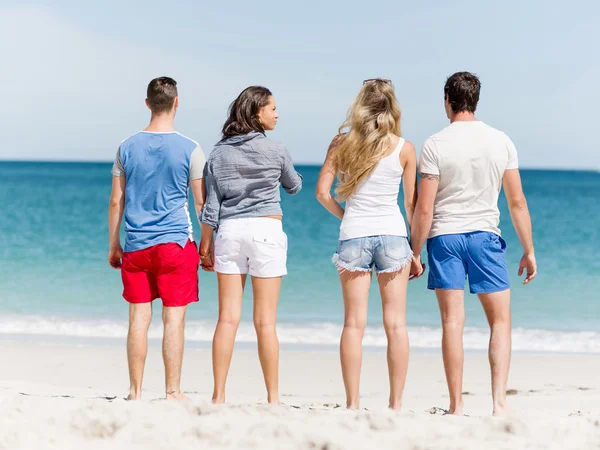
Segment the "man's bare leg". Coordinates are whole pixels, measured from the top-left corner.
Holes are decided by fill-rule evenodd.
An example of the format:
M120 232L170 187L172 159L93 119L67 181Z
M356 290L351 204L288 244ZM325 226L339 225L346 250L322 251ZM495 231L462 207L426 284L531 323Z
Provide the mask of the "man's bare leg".
M141 397L143 376L148 345L148 331L152 318L152 302L146 303L130 304L129 315L129 327L127 339L127 352L130 382L130 391L127 400L139 400Z
M512 413L506 404L506 393L508 376L510 367L511 351L511 323L510 300L510 289L499 292L486 294L479 294L480 300L484 308L490 327L489 358L491 371L493 406L493 415L497 416L504 415L511 415Z
M164 326L163 349L163 357L165 368L166 390L166 400L188 400L180 391L180 385L182 362L184 346L184 335L185 317L187 306L180 307L163 307L163 320Z
M450 399L449 414L462 415L463 411L462 389L463 379L464 352L463 345L463 333L465 320L464 303L464 290L445 290L437 289L436 292L440 309L443 329L442 348L444 364Z

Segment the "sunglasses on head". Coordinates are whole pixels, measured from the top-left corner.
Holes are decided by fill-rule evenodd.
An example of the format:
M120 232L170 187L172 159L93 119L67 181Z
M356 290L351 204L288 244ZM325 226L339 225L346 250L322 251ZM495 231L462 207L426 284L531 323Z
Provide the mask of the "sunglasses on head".
M387 84L392 84L391 80L387 79L379 78L370 78L372 79L367 79L363 81L363 85L368 83L371 82L381 82Z

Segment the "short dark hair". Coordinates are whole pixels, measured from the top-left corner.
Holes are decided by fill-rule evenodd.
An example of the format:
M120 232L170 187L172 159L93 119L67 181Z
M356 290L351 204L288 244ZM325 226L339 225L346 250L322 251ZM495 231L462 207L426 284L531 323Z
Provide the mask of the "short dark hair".
M475 113L479 99L481 86L479 78L474 74L467 72L456 72L447 79L444 89L444 93L454 113L465 112Z
M177 83L174 79L164 76L153 79L148 85L147 90L147 98L148 104L152 112L157 114L170 111L173 106L175 99L178 96Z
M264 132L264 128L258 117L259 110L268 104L269 98L272 94L270 90L265 87L259 86L250 86L242 91L229 108L228 118L224 124L222 130L223 138L239 135L249 134L252 131Z

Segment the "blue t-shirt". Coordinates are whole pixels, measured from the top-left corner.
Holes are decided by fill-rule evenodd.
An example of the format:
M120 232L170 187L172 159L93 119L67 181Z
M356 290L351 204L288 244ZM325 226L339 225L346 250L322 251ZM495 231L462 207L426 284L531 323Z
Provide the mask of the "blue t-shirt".
M198 143L176 132L161 133L142 131L121 142L112 171L113 176L125 176L125 202L124 211L126 238L124 251L128 252L140 250L159 244L176 243L184 247L189 240L193 240L192 227L188 206L188 193L190 180L202 178L205 164L205 157Z

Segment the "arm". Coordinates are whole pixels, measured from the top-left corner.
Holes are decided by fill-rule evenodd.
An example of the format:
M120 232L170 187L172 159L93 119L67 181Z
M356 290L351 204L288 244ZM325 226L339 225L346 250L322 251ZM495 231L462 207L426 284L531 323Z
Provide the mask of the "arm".
M520 263L518 275L521 276L526 269L526 277L523 284L527 284L534 279L537 274L537 266L534 251L532 232L532 226L527 204L522 188L520 173L518 169L509 169L504 172L503 181L503 186L507 200L508 206L513 224L523 249L524 253Z
M195 179L190 182L192 193L194 200L194 206L197 216L199 224L201 225L201 216L202 212L206 199L206 186L205 181L202 177L198 179Z
M208 178L208 185L206 195L206 201L202 210L201 216L198 218L201 222L202 234L199 251L203 270L210 271L214 271L214 259L213 255L214 241L214 231L217 227L219 218L222 199L213 171L212 164L209 162L206 166L206 174Z
M282 150L283 159L282 164L282 170L280 180L281 185L286 192L291 195L297 194L301 189L303 180L301 175L297 173L293 165L291 157L289 153L285 147L283 147Z
M406 141L400 155L400 161L403 168L403 173L402 177L404 196L404 205L407 216L407 222L410 231L412 225L415 208L417 200L417 187L416 164L416 151L412 143Z
M201 224L201 215L206 199L206 184L204 179L206 168L206 159L200 146L197 146L190 155L190 168L189 175L190 185L194 201L194 205L198 220Z
M124 210L125 190L125 176L113 176L112 186L112 190L109 203L108 214L109 244L109 252L108 259L110 266L116 269L121 267L123 251L120 242L120 229Z
M411 233L411 247L416 257L420 256L422 249L429 234L431 228L433 216L433 207L439 184L439 175L435 174L421 173L421 177L419 187L419 193L413 218Z
M214 271L214 231L215 229L204 223L202 223L201 226L202 231L201 232L202 235L199 252L200 253L201 263L203 270L211 272Z
M429 234L433 218L433 209L439 185L440 174L437 148L433 139L429 137L424 144L420 155L419 168L421 175L418 197L412 222L411 231L411 247L416 258L419 258L423 247Z
M330 213L342 220L344 214L344 210L339 203L335 200L331 194L331 189L335 180L336 174L333 165L333 150L339 142L339 136L336 136L330 144L326 158L319 175L316 188L316 198Z

